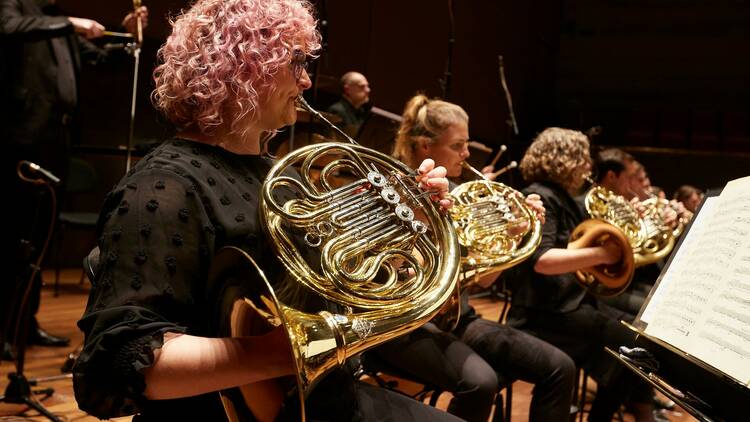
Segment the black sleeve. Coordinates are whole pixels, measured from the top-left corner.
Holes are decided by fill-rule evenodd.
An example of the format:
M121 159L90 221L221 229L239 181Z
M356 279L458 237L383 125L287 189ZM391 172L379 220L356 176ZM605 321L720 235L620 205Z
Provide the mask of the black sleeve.
M23 14L18 0L0 0L0 34L15 36L30 40L42 39L66 35L73 33L74 29L72 23L64 16L28 15Z
M162 346L164 332L189 332L201 315L194 304L205 294L202 288L207 273L208 257L213 255L213 229L200 199L189 180L165 170L143 171L108 195L99 222L99 236L100 258L86 310L78 325L85 335L84 348L74 368L74 386L76 398L81 409L103 419L136 413L145 405L145 381L141 371L153 364L153 350Z
M545 210L545 221L542 227L541 240L539 245L530 258L529 263L532 269L540 257L550 249L557 247L558 227L558 220L560 211L559 203L553 195L549 195L548 192L531 190L527 191L525 189L524 194L527 195L533 193L539 194L543 203Z

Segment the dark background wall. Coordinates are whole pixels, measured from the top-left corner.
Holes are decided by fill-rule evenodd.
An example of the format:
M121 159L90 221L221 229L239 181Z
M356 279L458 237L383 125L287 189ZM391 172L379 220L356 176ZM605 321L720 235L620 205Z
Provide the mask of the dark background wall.
M358 70L366 74L373 88L372 99L377 106L400 114L406 100L418 90L433 96L443 96L449 53L452 8L454 41L452 45L451 78L447 98L465 108L469 114L471 137L494 149L505 143L511 148L502 162L520 157L533 136L545 127L556 125L583 130L600 125L603 133L594 139L594 143L623 146L645 164L654 182L670 192L684 182L707 188L750 173L750 9L748 0L544 0L529 2L510 1L384 0L317 0L317 7L327 45L314 69L316 85L308 95L322 108L336 97L338 77L347 70ZM116 150L127 142L133 64L129 56L115 55L106 66L84 70L81 88L83 123L80 152L100 169L101 189L94 195L79 200L82 207L95 206L124 171L124 155ZM152 110L148 98L155 53L170 31L166 17L189 3L177 0L145 2L151 11L141 62L135 132L136 143L149 143L170 133L170 127ZM69 14L94 18L115 29L132 3L125 1L93 2L82 0L58 0ZM499 77L498 56L503 55L505 72L520 130L518 137L511 134L508 123L509 114ZM492 155L475 151L474 158L478 164ZM510 173L506 182L523 183L517 174Z

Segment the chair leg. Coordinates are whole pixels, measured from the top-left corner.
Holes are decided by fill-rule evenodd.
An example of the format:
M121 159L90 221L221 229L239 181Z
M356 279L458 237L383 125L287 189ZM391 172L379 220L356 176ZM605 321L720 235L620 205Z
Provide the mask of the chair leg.
M495 407L492 419L492 422L505 422L505 417L507 405L506 407L503 402L503 398L501 392L498 392L495 399Z
M513 386L512 382L507 385L506 389L505 410L505 422L511 422L512 406Z

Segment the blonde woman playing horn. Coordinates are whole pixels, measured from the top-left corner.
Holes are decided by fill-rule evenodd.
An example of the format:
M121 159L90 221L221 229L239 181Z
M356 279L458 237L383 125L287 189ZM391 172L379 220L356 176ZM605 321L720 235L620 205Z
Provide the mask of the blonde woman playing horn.
M468 303L468 297L465 293L461 298L463 312L457 328L452 332L441 331L435 324L429 323L417 330L383 345L370 352L408 376L434 384L454 394L448 410L455 415L470 421L487 421L494 397L501 384L518 379L535 384L529 419L533 421L568 421L575 372L572 360L559 350L547 343L514 328L481 318ZM459 105L418 95L408 101L403 114L404 119L398 131L394 156L415 169L423 159L430 158L447 169L448 177L460 176L462 168L460 163L469 157L468 143L469 139L468 115ZM535 205L538 200L532 197L529 202Z

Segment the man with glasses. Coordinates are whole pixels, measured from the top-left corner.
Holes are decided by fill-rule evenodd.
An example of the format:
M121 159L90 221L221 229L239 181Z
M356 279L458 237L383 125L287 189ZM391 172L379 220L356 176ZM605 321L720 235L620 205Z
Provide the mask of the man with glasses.
M362 73L351 71L344 74L340 80L340 84L342 91L341 99L329 107L326 111L338 115L343 119L342 124L344 131L351 136L356 136L360 128L370 113L370 89L369 82Z

